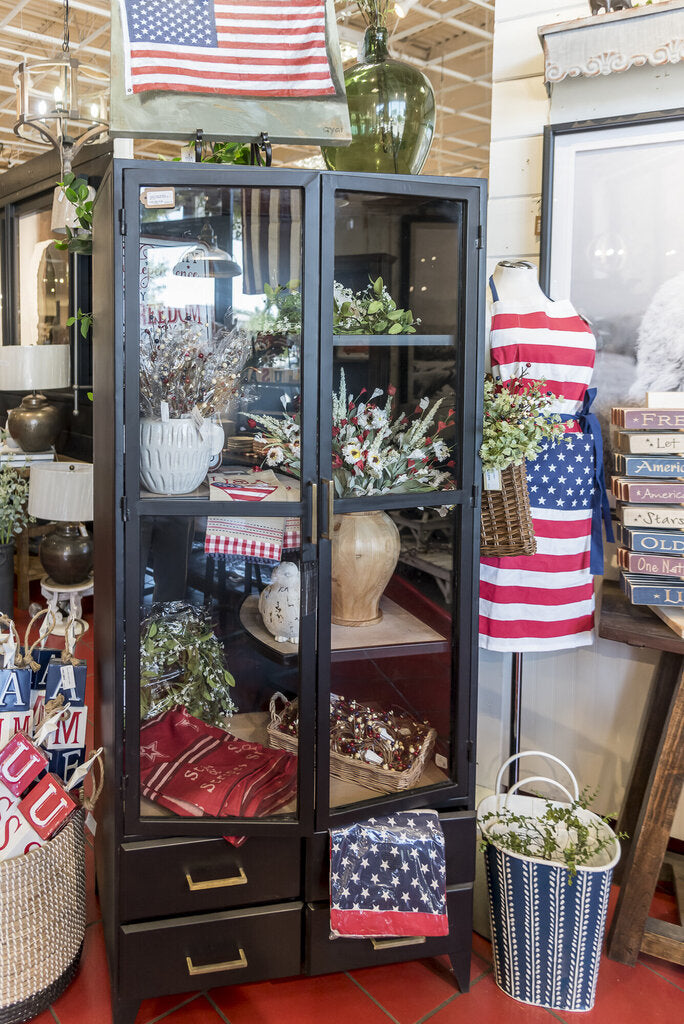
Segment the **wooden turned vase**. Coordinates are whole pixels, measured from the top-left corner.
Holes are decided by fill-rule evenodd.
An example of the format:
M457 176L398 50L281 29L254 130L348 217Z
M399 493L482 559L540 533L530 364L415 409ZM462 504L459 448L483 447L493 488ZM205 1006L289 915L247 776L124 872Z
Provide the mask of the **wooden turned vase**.
M382 614L379 608L380 599L396 567L400 550L399 531L390 517L382 510L354 512L334 516L332 543L332 622L337 625L362 627L373 625L381 620Z

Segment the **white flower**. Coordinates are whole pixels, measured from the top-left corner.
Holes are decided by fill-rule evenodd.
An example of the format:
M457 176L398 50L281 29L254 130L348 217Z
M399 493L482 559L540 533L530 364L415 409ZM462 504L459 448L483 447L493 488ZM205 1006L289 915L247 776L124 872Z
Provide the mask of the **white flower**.
M427 408L429 404L429 398L426 396L421 399L419 403L420 408L424 411Z
M373 475L380 476L384 468L384 464L382 459L378 453L372 452L367 456L367 465Z
M419 449L415 449L408 454L407 458L415 462L418 461L426 461L426 456L423 450Z
M357 418L358 420L358 427L362 429L368 428L370 424L368 417L363 413L359 413Z
M370 397L369 401L371 401L375 398L381 396L383 393L382 389L376 388Z
M371 424L373 428L381 428L387 424L387 414L382 410L378 408L372 409L371 420Z
M408 479L407 474L403 473L396 478L395 483L397 484L405 482Z
M284 454L283 449L279 446L273 446L266 452L266 463L270 466L276 466L284 461Z
M449 451L448 446L440 439L436 439L433 443L433 450L436 457L441 461L447 458Z
M354 465L361 457L361 451L357 445L353 443L346 444L342 451L343 456L345 461L351 465Z

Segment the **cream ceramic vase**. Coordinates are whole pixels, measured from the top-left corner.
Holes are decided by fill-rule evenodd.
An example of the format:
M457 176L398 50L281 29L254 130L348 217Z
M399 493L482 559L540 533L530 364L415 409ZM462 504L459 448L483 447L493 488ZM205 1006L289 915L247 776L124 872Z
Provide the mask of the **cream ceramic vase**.
M222 450L224 442L223 427L206 420L207 432L204 439L192 420L188 416L166 421L144 417L140 422L140 479L143 486L153 493L175 495L186 494L196 489L203 482L212 461Z
M291 562L283 562L274 569L271 575L271 582L262 592L259 597L258 608L265 626L278 642L298 643L299 637L300 603L300 574L298 566Z
M395 569L400 551L399 531L390 517L382 510L354 512L334 516L332 542L332 623L345 626L370 626L382 620L382 613L379 608L380 599Z

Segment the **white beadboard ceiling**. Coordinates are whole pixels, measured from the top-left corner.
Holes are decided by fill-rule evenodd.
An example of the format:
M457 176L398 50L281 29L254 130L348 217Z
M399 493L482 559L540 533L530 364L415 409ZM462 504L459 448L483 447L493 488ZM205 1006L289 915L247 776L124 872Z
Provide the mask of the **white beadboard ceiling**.
M408 0L406 18L390 22L392 54L419 67L430 77L437 97L438 115L436 135L424 173L444 175L486 176L488 170L492 79L491 73L494 14L494 0L420 0L414 3ZM51 56L61 48L63 25L63 0L0 0L0 171L23 162L47 148L18 139L12 130L15 119L15 92L11 74L23 58ZM101 0L70 0L70 29L71 49L82 61L109 72L109 5ZM353 2L337 15L345 63L352 63L365 26ZM277 146L274 150L274 164L290 166L318 157L318 148ZM135 156L152 158L177 154L179 147L150 138L135 143Z

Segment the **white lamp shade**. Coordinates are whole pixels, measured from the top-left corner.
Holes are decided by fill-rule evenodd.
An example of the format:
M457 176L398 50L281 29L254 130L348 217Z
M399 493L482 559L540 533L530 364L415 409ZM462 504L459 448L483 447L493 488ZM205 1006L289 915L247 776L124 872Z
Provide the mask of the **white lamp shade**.
M45 520L63 522L87 522L93 520L93 468L91 464L56 462L31 465L30 469L28 510L30 515Z
M48 390L68 387L70 382L70 349L68 344L53 345L0 346L0 390L7 391Z

